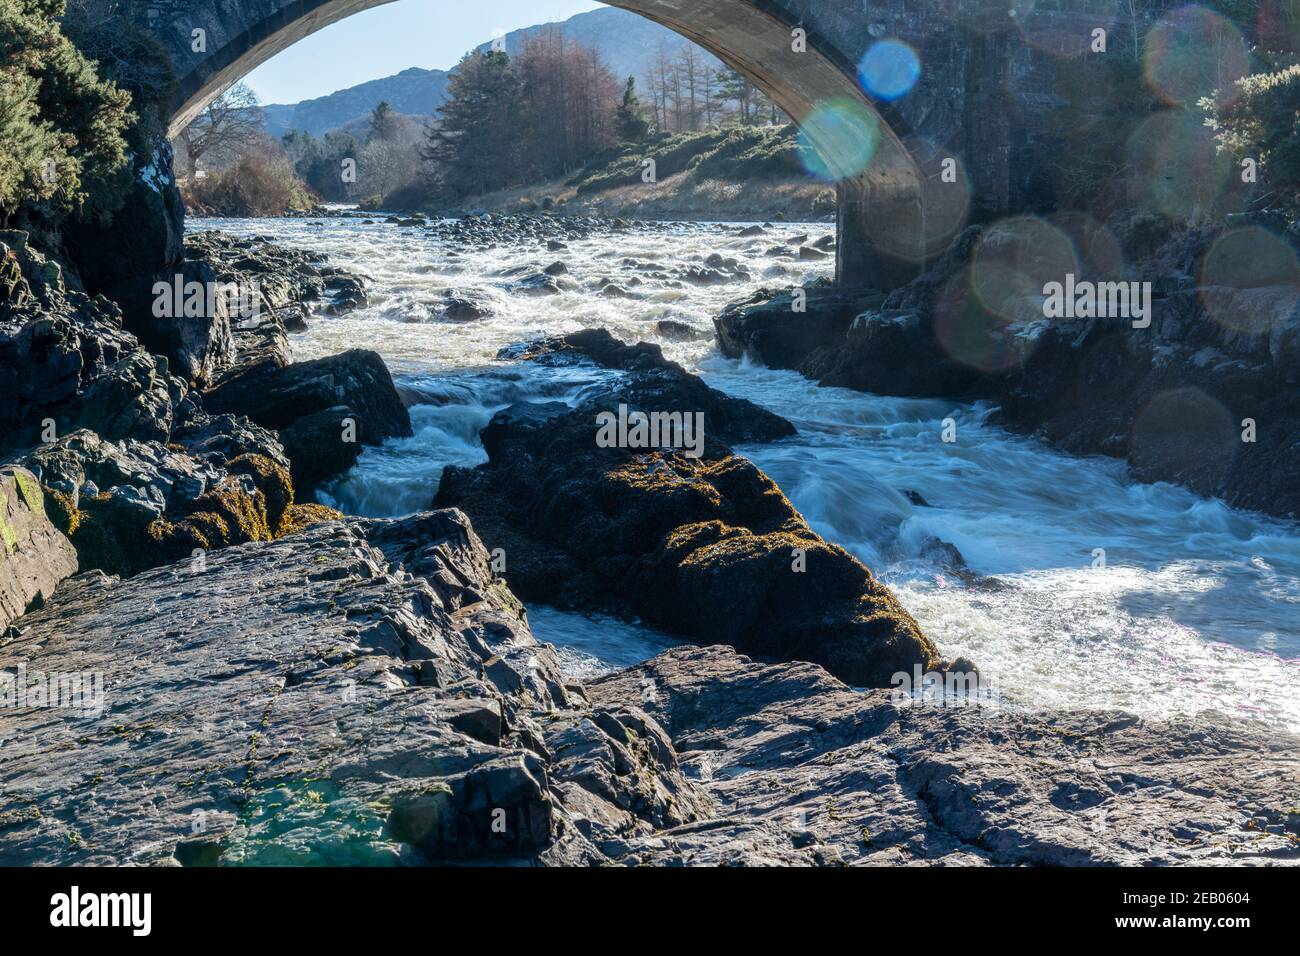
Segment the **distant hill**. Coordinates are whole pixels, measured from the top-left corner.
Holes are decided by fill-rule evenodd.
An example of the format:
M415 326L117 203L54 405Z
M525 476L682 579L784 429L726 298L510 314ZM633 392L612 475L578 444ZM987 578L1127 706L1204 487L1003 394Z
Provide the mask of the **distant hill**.
M446 71L412 67L393 76L371 81L321 97L289 105L271 105L263 107L268 133L277 138L291 130L304 130L318 136L326 132L344 127L369 115L378 103L386 100L396 112L423 119L446 101L449 75Z
M661 44L671 59L690 41L672 31L637 14L618 8L609 7L576 15L559 24L565 37L586 46L598 49L613 74L621 80L634 75L644 94L652 64L656 61ZM529 38L555 28L558 24L548 23L522 29L505 34L506 50L512 57L520 53ZM721 61L701 50L710 69L722 68ZM489 41L478 48L487 51L491 45Z
M450 72L412 67L396 75L371 81L318 98L287 105L263 106L268 133L277 138L292 129L306 130L316 136L346 126L365 117L384 99L399 113L424 119L446 101ZM635 76L644 93L648 86L648 74L661 45L672 58L690 41L668 29L631 12L611 7L576 15L563 22L543 24L514 31L504 37L507 52L513 56L521 52L528 37L559 27L566 38L597 48L616 77ZM706 59L712 68L719 68L721 63L705 52ZM488 42L481 49L491 48Z

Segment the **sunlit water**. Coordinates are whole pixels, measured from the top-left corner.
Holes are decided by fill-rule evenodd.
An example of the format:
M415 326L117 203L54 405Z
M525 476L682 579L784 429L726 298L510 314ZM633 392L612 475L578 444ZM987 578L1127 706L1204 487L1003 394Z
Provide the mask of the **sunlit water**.
M516 400L573 400L602 373L495 361L499 348L544 334L604 326L621 339L660 342L666 354L730 394L746 397L794 421L800 434L779 443L740 448L776 480L819 533L855 553L889 583L946 655L974 659L1002 699L1028 707L1119 708L1155 717L1215 710L1300 730L1300 531L1296 525L1230 509L1172 486L1135 484L1119 461L1071 458L985 423L989 408L932 400L895 399L820 387L796 375L724 359L713 345L711 319L725 304L761 286L805 282L831 271L830 260L811 264L768 258L766 250L797 234L825 235L830 226L779 224L757 239L738 239L735 226L667 225L651 234L617 234L573 242L558 254L541 247L452 250L417 229L331 220L196 220L191 229L216 228L326 252L334 263L370 276L371 305L341 318L318 318L292 344L299 360L364 346L381 352L410 402L415 436L364 451L356 470L324 489L321 499L352 513L399 515L429 507L445 464L478 464L487 458L476 436L495 411ZM571 673L586 678L634 663L671 645L673 639L623 622L534 607L530 617L537 637L557 644ZM752 279L715 287L670 289L646 272L701 260L715 251L746 263ZM545 299L511 295L499 273L522 264L544 265L563 260L582 289ZM489 295L495 315L469 324L438 321L435 304L448 287ZM1004 587L969 586L935 561L934 541L954 544L975 573L996 578ZM603 277L628 285L641 276L637 299L602 299L594 286ZM699 331L697 340L663 340L655 327L660 319L675 319ZM942 442L942 420L957 420L957 442ZM919 494L929 506L912 505L906 492Z

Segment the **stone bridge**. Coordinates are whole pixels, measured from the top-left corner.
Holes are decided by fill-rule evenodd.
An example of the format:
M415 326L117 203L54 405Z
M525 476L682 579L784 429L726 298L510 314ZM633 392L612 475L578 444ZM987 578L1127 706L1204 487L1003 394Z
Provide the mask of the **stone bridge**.
M1119 44L1138 33L1132 22L1160 15L1160 0L1119 4L1114 0L609 0L688 37L752 79L798 123L834 173L839 194L837 278L844 284L897 285L943 249L969 219L979 220L1051 204L1037 171L1050 144L1044 134L1044 117L1059 104L1052 65L1063 55L1086 55L1093 29L1107 29ZM265 60L318 29L390 0L104 0L144 27L169 51L178 81L170 121L173 136L221 92ZM857 65L875 42L893 39L906 43L916 52L921 70L913 88L894 100L873 96Z

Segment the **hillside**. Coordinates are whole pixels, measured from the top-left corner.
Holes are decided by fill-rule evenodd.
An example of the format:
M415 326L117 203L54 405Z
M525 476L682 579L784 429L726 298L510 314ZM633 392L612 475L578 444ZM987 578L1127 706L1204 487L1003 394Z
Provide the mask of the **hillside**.
M565 37L584 46L597 48L613 74L621 79L635 75L639 87L644 90L649 88L649 74L662 46L668 59L674 58L689 41L665 27L634 13L622 9L610 7L576 15L559 24L547 23L511 32L504 37L506 50L512 57L520 52L529 39L559 27ZM721 69L723 64L705 50L701 52L708 69ZM487 51L492 44L484 43L478 48Z
M553 209L557 214L655 220L752 221L771 219L812 222L833 216L835 205L834 190L805 173L799 160L793 125L770 127L728 127L724 129L658 136L644 143L595 156L575 177L466 198L459 209L431 210L418 191L406 197L389 196L375 208L390 211L440 212L451 216L470 211L521 214ZM641 178L644 158L655 159L657 182L645 183Z
M276 104L265 106L267 132L277 138L292 129L305 130L317 136L367 116L384 99L400 114L425 118L445 102L450 71L413 67L396 74L295 104ZM597 48L616 77L636 76L639 87L648 89L648 75L662 45L668 57L674 57L689 40L636 14L618 8L607 8L580 14L559 23L548 23L513 31L504 37L506 49L512 56L520 52L529 38L549 30L560 29L565 37L583 45ZM721 62L704 52L705 62L713 69L721 68Z
M393 76L371 81L321 97L289 105L276 104L263 107L268 133L277 138L291 130L305 130L317 136L367 117L379 102L387 101L398 114L424 118L445 102L450 73L440 70L429 70L413 67Z

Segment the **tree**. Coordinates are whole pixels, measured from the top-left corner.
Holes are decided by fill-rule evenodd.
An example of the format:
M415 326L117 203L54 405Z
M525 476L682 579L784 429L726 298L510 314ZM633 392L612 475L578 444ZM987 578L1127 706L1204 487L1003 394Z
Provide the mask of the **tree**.
M756 99L760 94L751 81L741 73L727 68L716 72L719 99L724 102L736 102L739 113L740 125L750 125L757 113L756 107Z
M210 103L196 119L179 134L186 158L188 176L191 180L196 177L200 161L206 158L210 164L228 163L238 159L249 149L258 144L264 135L264 117L256 94L242 81L231 87Z
M379 142L388 142L397 138L399 131L399 122L398 117L387 101L381 101L373 110L370 119L370 128L366 143Z
M617 111L617 126L620 139L625 142L634 143L641 142L649 133L649 124L643 114L642 106L636 91L635 76L628 76L622 100Z
M357 163L362 149L350 134L335 131L327 133L319 140L306 131L291 131L282 137L281 144L298 177L315 193L327 201L347 201L353 198L353 184L344 180L344 160L350 159Z
M129 94L99 76L95 68L62 33L58 19L64 14L63 0L0 0L0 221L6 222L20 210L53 227L69 215L85 221L106 221L120 204L120 186L128 163L125 134L135 120Z
M442 121L430 128L423 158L433 164L435 179L458 193L479 195L515 184L518 180L521 154L520 134L526 124L522 102L523 88L507 54L497 51L476 50L462 58L449 84L449 100L438 110Z
M704 63L699 48L688 42L682 48L679 58L679 73L685 85L687 108L686 124L690 131L698 131L700 110L700 97L703 75L707 68Z
M1300 63L1272 72L1255 74L1236 80L1232 96L1207 96L1198 104L1206 111L1209 125L1214 129L1218 151L1232 155L1234 167L1244 159L1254 159L1259 165L1259 178L1263 193L1291 213L1300 212Z

